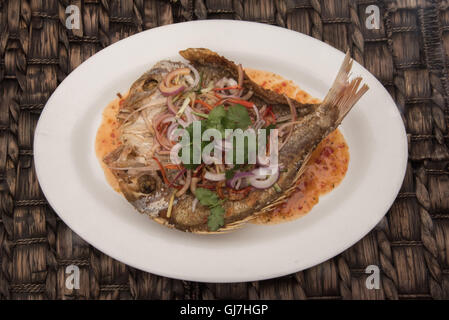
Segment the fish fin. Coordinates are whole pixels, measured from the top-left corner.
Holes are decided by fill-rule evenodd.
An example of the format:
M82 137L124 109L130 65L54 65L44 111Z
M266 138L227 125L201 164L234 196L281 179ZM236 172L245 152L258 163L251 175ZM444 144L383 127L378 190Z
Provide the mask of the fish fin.
M363 95L368 91L369 87L365 84L360 87L361 83L363 79L361 77L357 77L351 80L350 79L353 60L350 56L349 52L347 52L343 62L331 88L325 98L322 104L336 107L339 110L337 123L340 123L346 115Z
M305 170L307 166L306 165L309 161L312 155L312 152L310 152L302 162L303 164L299 169L296 174L294 181L296 182L301 177Z
M231 73L234 78L238 79L238 65L215 52L205 48L189 48L184 50L178 51L180 55L191 63L196 66L209 66L222 68ZM259 85L251 79L245 70L243 70L244 76L244 87L245 87L254 92L255 95L261 97L267 104L281 104L286 105L288 104L284 95L271 90L266 89ZM293 105L297 108L300 116L308 114L318 105L303 104L295 100L292 100Z

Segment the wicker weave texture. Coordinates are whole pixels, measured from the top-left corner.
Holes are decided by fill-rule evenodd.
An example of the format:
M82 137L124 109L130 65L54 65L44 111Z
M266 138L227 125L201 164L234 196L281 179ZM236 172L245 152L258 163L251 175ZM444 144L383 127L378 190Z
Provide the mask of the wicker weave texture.
M183 0L171 1L149 0L72 0L0 0L0 299L228 299L434 299L449 298L449 184L448 115L449 78L447 70L449 58L449 1L417 0L370 1L362 0ZM402 113L409 137L409 162L405 180L399 196L381 223L362 240L340 255L313 268L284 277L260 282L228 284L205 284L170 279L133 269L101 253L82 240L61 221L48 205L39 187L33 167L33 134L40 113L48 98L62 80L76 67L99 50L119 40L146 29L168 24L197 19L233 19L255 21L277 25L313 36L343 51L350 50L353 56L381 81L393 97ZM380 290L368 290L365 285L366 277L365 268L369 265L378 265L381 271ZM81 9L80 29L68 30L65 25L66 17L65 9L73 3ZM81 271L80 289L66 289L66 265L78 265ZM368 29L365 23L368 16L365 8L374 4L380 8L380 29Z

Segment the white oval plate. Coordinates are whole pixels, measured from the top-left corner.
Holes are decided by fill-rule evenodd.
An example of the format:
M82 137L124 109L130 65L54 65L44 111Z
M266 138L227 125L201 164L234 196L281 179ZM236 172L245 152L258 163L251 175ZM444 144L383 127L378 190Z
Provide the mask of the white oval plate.
M305 217L292 222L271 226L249 225L235 232L222 235L194 235L163 227L137 212L126 200L109 187L94 152L94 141L103 110L118 92L126 92L132 82L159 60L168 58L182 60L177 51L191 47L206 47L248 67L275 72L295 82L315 97L323 98L330 86L344 57L343 53L308 36L282 28L247 22L211 20L170 25L142 32L111 45L85 61L62 82L46 104L35 131L34 154L37 175L42 189L50 204L68 226L92 245L114 258L134 267L163 276L194 281L215 282L255 281L289 274L318 264L338 254L358 241L376 225L392 204L400 188L405 172L407 157L406 135L400 115L391 97L375 77L357 63L352 73L362 75L370 89L344 120L341 129L350 147L351 160L347 174L341 185L329 194L321 198L319 204Z

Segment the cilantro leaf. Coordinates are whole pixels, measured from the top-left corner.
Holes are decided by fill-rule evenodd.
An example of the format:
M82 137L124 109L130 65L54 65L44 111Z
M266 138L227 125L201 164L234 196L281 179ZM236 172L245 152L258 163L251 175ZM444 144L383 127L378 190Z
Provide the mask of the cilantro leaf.
M208 189L202 188L197 188L195 191L195 195L198 199L201 204L205 206L212 207L219 205L220 205L221 201L216 193Z
M207 121L205 124L208 130L209 129L215 129L221 132L222 136L224 136L224 129L225 131L224 120L225 119L227 113L223 106L218 106L213 109L212 109L208 115Z
M211 110L209 114L209 121L221 121L222 118L226 117L226 111L223 105L220 105Z
M216 193L207 189L203 188L197 188L195 192L195 197L199 200L200 204L209 207L210 213L208 219L208 228L212 231L217 231L220 227L224 225L224 217L225 211L221 204L222 202L218 197Z
M210 214L208 218L208 226L209 230L214 231L218 230L218 229L224 225L224 217L225 211L223 207L221 206L217 206L212 208Z
M247 129L251 124L251 120L248 111L244 106L240 105L237 104L229 107L226 114L226 118L224 120L224 124L226 128L231 129Z
M217 129L225 138L225 129L233 129L231 130L239 129L246 130L251 124L251 120L247 109L243 106L238 104L229 107L227 111L223 105L218 106L211 110L207 119L201 120L201 137L206 129ZM199 164L193 164L193 158L194 150L201 155L203 150L210 142L205 141L201 141L201 145L194 148L192 141L193 137L193 122L186 129L190 137L190 163L183 163L185 168L189 169L193 169L197 168ZM244 145L244 162L248 162L248 138L245 136ZM235 142L234 144L234 158L233 162L236 163L235 159L237 154L235 148Z

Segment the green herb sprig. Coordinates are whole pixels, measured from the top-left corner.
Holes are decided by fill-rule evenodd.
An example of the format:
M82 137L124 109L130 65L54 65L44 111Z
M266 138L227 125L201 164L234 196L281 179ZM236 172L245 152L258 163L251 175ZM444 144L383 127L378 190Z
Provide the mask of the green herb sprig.
M218 230L220 227L224 226L224 217L225 211L222 205L222 200L219 199L218 195L214 192L210 190L203 188L197 188L195 192L195 197L199 200L200 204L206 206L210 209L210 213L208 219L208 226L209 230L214 231Z

